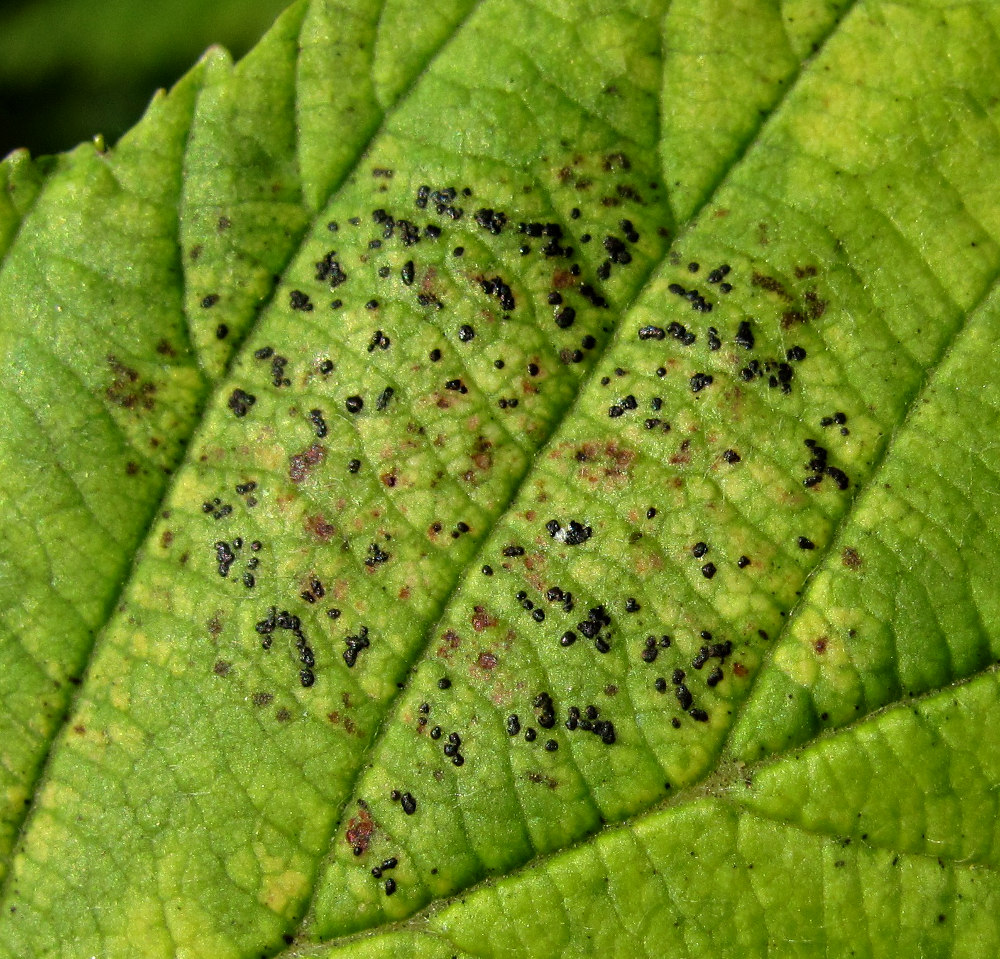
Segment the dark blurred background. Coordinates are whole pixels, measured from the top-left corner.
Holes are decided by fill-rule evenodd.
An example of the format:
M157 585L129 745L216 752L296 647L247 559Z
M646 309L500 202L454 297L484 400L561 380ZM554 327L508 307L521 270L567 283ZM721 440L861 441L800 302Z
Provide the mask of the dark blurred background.
M172 86L210 44L220 43L238 57L247 51L292 0L0 0L0 158L16 147L28 147L35 156L63 151L101 132L111 145L139 119L156 88Z

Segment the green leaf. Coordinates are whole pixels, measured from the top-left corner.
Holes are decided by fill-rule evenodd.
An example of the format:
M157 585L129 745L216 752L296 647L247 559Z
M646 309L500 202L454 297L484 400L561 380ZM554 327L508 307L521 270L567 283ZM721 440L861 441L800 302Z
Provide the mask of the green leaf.
M996 798L1000 761L989 732L1000 717L997 472L992 455L1000 391L994 360L1000 328L1000 77L994 70L1000 14L990 3L620 2L411 4L302 0L240 65L213 51L112 151L5 160L0 226L2 557L0 564L0 956L992 955L998 947Z

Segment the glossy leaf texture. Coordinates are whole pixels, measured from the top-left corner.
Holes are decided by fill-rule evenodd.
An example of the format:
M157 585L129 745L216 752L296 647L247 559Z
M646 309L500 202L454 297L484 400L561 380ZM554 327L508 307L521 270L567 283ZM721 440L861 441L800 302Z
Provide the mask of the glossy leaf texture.
M0 335L4 349L0 698L3 725L0 955L214 956L988 955L998 949L996 801L1000 762L988 733L997 719L999 493L993 431L1000 407L1000 187L998 13L990 3L638 2L376 4L315 2L294 5L241 64L213 51L112 151L5 160L0 215Z

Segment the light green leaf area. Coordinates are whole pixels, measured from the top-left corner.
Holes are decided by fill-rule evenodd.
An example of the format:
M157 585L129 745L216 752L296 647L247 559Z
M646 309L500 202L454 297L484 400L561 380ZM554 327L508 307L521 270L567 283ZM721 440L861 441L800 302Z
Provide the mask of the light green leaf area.
M3 350L0 515L0 956L988 956L1000 947L997 822L1000 619L995 422L1000 414L1000 188L998 10L990 3L628 2L408 4L316 1L294 5L239 65L212 51L116 146L36 162L19 153L0 165L0 344Z

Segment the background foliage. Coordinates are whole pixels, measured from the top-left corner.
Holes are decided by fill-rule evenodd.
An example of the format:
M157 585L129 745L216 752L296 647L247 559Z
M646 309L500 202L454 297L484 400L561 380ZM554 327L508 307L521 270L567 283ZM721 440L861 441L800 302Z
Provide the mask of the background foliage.
M222 44L238 58L251 47L286 4L285 0L173 0L100 0L8 0L0 5L0 157L19 147L27 147L36 155L61 152L100 132L112 143L136 122L155 90L174 83L210 44Z

